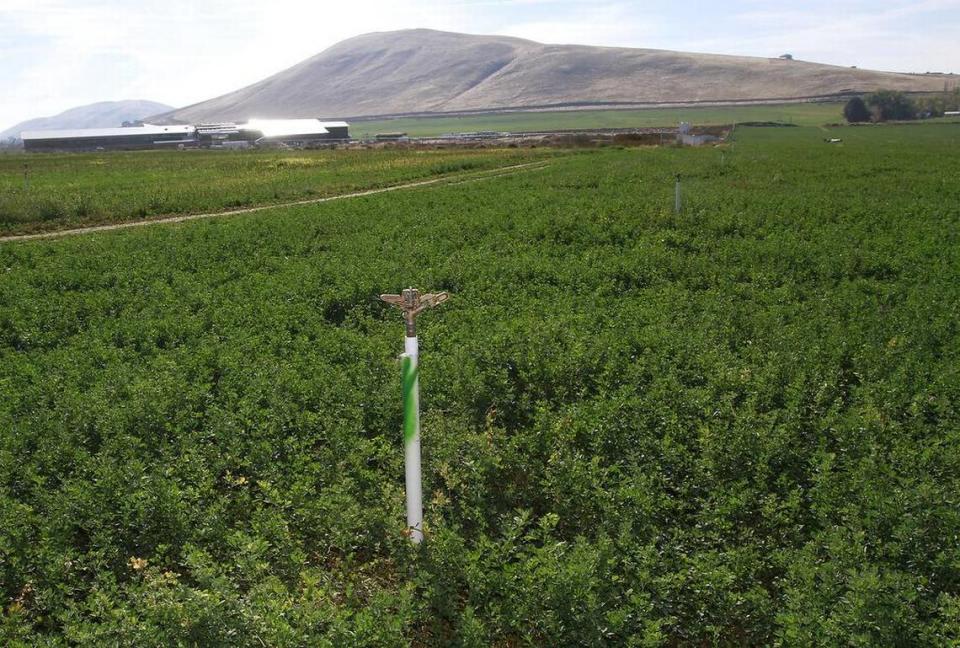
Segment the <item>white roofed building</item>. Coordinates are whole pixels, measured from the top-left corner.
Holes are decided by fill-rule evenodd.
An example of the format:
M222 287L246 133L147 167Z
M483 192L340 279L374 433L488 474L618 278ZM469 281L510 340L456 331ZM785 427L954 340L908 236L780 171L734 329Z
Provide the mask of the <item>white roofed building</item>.
M181 146L222 148L227 143L245 142L249 145L261 144L268 145L303 145L315 142L349 140L349 124L341 121L324 122L318 119L252 119L245 123L223 123L191 125L159 125L147 124L116 128L28 131L21 133L25 149L29 151L79 151L148 149Z
M31 151L44 150L55 150L59 151L82 150L119 149L123 150L146 149L182 144L195 143L195 127L187 125L160 125L144 124L140 126L113 128L25 131L21 135L25 150Z
M339 139L345 139L349 138L347 122L324 122L318 119L250 119L247 123L238 125L241 130L253 134L260 134L256 141L272 142L309 141Z

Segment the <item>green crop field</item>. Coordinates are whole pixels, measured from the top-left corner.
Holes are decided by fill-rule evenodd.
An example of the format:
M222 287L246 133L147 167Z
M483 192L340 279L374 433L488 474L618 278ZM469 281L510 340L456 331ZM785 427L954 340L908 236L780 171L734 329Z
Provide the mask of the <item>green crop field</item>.
M215 211L328 196L416 180L527 162L548 155L543 151L518 150L500 151L422 151L414 153L384 150L380 151L242 151L155 151L76 154L0 155L0 235L61 229L67 227L148 219L159 216Z
M914 127L738 129L735 143L722 149L599 149L554 156L548 169L231 217L42 241L0 243L0 591L3 597L2 644L10 646L448 646L957 645L960 625L960 125ZM401 319L375 296L408 286L452 292L451 301L423 316L420 328L426 542L416 548L405 538L400 386ZM684 211L673 214L674 174L683 174Z
M625 110L600 110L523 112L455 117L428 117L359 121L351 122L351 132L354 137L368 137L385 132L405 132L412 136L431 136L449 133L487 131L528 131L607 128L675 127L682 120L698 125L721 125L745 122L770 121L812 126L843 121L842 103L806 103L747 106L680 108L660 108Z

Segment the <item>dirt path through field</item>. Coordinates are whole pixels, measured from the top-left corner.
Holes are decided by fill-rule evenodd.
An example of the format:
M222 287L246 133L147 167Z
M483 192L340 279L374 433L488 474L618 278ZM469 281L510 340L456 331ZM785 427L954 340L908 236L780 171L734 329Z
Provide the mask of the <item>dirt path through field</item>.
M539 170L549 166L549 161L543 160L521 164L513 165L477 172L449 175L431 179L331 196L224 211L163 217L147 220L125 222L30 234L5 236L0 236L0 243L63 237L160 224L178 223L194 220L253 213L267 210L334 201L432 185L459 184L490 179L523 171Z

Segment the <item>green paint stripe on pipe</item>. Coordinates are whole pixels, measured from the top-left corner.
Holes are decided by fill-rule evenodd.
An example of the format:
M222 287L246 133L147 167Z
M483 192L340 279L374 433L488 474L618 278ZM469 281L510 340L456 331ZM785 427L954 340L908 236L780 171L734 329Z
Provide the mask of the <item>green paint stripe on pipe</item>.
M405 444L410 443L416 435L417 431L417 405L415 401L415 392L417 381L418 367L414 366L412 358L408 356L404 356L402 360L402 382L404 413L404 440Z

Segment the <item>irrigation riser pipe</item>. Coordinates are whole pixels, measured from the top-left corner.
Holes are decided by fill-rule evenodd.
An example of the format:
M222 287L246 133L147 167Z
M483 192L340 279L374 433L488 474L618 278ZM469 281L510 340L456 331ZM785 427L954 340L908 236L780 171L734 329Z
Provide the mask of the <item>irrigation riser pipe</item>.
M413 543L418 544L424 540L422 494L422 482L418 370L419 362L418 339L416 332L416 317L425 310L439 305L448 299L449 295L445 292L421 295L417 289L410 288L402 291L400 295L380 295L381 300L402 309L405 323L405 350L401 356L403 407L403 428L404 446L407 534Z
M419 544L423 539L422 479L419 400L418 337L405 337L405 351L401 356L402 373L404 454L405 462L406 517L409 536L412 542Z

